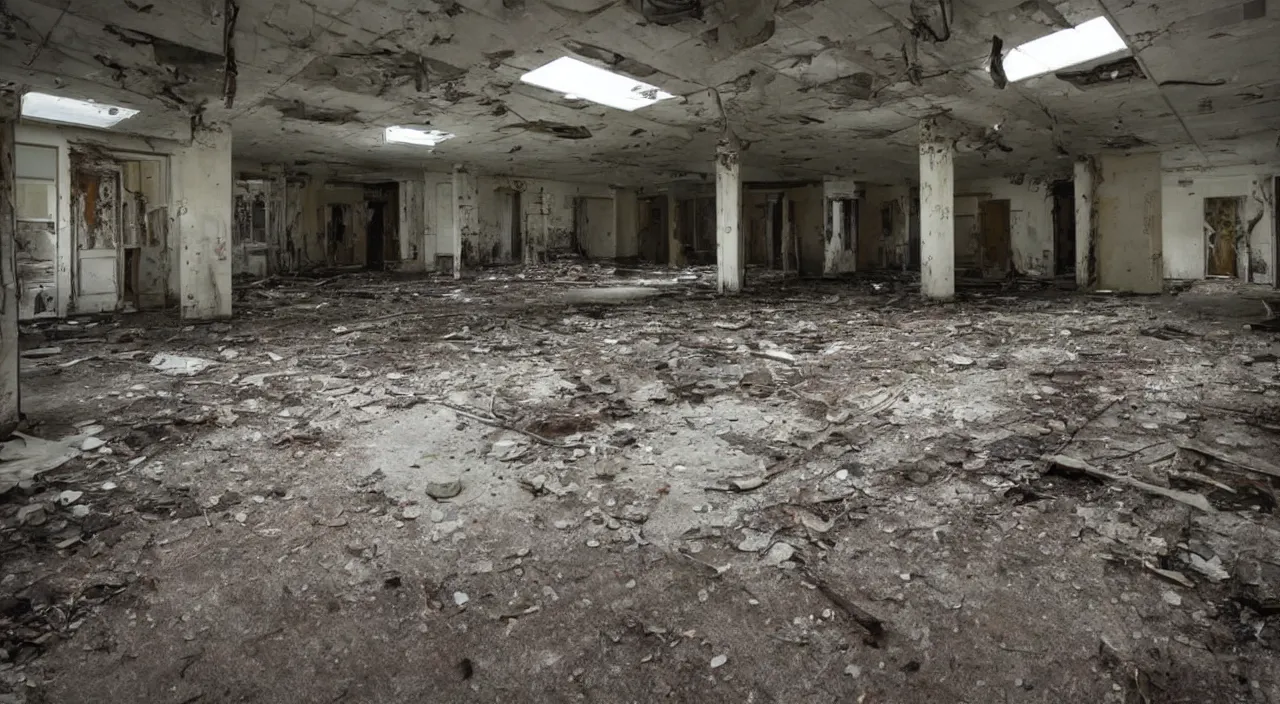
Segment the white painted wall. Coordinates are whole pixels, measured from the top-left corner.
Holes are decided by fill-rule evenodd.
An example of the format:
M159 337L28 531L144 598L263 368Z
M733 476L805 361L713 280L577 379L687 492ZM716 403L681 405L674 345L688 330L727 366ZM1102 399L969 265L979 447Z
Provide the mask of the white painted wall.
M1264 166L1245 166L1214 169L1165 170L1162 175L1163 195L1162 204L1164 276L1173 279L1200 279L1206 276L1206 235L1204 227L1204 199L1212 197L1244 197L1245 203L1243 216L1245 229L1256 219L1249 241L1252 258L1247 254L1243 243L1238 243L1238 269L1243 279L1247 272L1255 283L1274 284L1276 263L1274 246L1275 198L1272 183L1278 169Z

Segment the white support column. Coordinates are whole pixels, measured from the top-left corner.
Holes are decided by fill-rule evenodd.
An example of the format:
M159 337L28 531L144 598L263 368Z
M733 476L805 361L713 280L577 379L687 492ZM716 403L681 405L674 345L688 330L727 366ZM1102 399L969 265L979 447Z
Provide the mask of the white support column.
M741 290L743 270L741 252L740 216L741 212L741 189L739 155L736 139L722 138L717 148L716 163L716 184L717 188L716 205L718 288L720 293L736 293Z
M180 246L179 281L181 316L184 320L206 320L232 317L232 264L230 251L232 220L232 136L229 125L212 125L194 129L191 143L176 152L172 161L176 240Z
M1094 203L1096 181L1095 176L1096 171L1092 158L1086 157L1077 161L1074 166L1075 219L1076 276L1077 287L1082 290L1092 288L1096 282L1096 274L1093 270L1094 256L1096 249L1096 223Z
M20 419L18 304L18 293L15 264L17 225L16 217L15 130L20 114L20 96L18 92L0 92L0 297L0 403L0 437L6 437L18 426Z
M455 279L461 279L463 254L466 240L478 231L477 195L475 181L462 165L455 165L453 171L453 196L454 204L453 247L454 251L453 274Z
M925 297L940 300L952 300L955 292L954 215L954 148L952 143L935 135L932 121L923 121L920 128L920 144L921 291Z

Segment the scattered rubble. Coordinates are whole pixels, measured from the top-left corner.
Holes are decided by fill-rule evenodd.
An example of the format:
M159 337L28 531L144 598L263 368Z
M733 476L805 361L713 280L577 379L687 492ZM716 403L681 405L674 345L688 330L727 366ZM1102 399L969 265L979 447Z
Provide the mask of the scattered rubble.
M43 668L49 701L67 700L59 683L113 677L120 666L100 642L146 661L156 652L244 652L216 668L196 658L176 684L206 687L264 643L345 632L387 661L444 650L475 665L467 685L483 687L517 669L550 691L627 667L664 668L668 690L745 701L759 688L740 673L782 666L805 675L769 683L768 701L804 701L819 685L853 701L870 684L892 694L954 666L964 677L929 679L944 700L1003 700L981 679L1026 692L1088 692L1099 700L1140 673L1176 664L1170 685L1194 698L1240 691L1239 677L1268 681L1280 575L1267 557L1280 549L1274 516L1280 371L1263 338L1243 333L1237 321L1188 316L1169 301L978 289L945 308L877 291L878 280L778 283L748 297L712 300L706 272L643 271L624 282L659 294L611 299L608 268L574 265L486 273L483 283L348 274L329 281L275 279L243 288L243 314L233 323L193 327L159 316L101 323L93 341L77 340L74 367L38 359L25 393L31 428L0 446L0 549L11 577L0 588L1 631L0 685ZM431 635L395 639L396 658L374 636L402 629ZM564 289L607 293L569 301ZM604 647L573 650L586 634Z

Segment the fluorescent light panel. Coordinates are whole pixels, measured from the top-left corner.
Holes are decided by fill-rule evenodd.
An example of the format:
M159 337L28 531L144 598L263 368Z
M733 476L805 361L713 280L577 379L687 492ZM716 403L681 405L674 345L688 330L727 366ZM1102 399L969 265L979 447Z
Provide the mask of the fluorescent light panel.
M657 87L583 62L570 57L562 57L541 67L526 73L520 78L522 82L565 94L567 98L581 99L627 111L632 111L675 96L665 92Z
M1009 81L1014 82L1048 73L1106 56L1127 49L1124 41L1105 17L1098 17L1070 29L1062 30L1021 45L1011 50L1003 60L1004 71Z
M434 146L455 136L454 134L441 131L402 126L392 126L385 128L384 137L386 143L402 143L426 146Z
M22 99L22 117L97 128L110 128L122 121L138 114L138 110L117 106L98 103L93 101L70 98L35 92L25 93Z

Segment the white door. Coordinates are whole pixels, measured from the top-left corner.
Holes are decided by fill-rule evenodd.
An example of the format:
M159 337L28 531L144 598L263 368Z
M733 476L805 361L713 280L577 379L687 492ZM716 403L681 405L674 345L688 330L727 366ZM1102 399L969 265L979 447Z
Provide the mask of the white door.
M77 163L73 158L72 217L77 246L75 266L75 288L74 311L78 313L92 313L115 310L120 300L119 281L121 231L120 176L118 168L101 164Z

